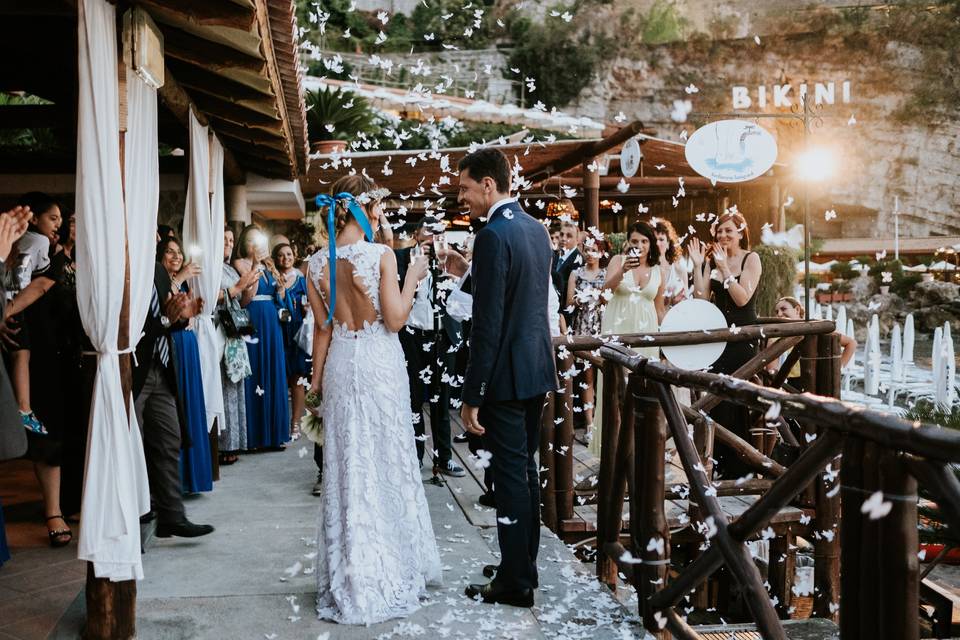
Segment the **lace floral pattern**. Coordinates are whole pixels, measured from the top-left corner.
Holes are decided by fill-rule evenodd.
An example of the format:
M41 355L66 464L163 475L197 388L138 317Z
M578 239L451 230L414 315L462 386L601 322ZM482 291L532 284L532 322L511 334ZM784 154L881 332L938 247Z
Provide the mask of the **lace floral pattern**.
M440 558L417 462L404 357L397 334L388 331L381 321L379 293L379 261L385 246L362 242L338 249L338 258L353 264L355 277L362 278L377 314L377 320L354 332L336 323L324 368L322 416L325 427L323 487L320 499L317 569L318 613L321 618L349 624L371 624L411 614L421 606L420 597L426 595L426 585L441 582ZM312 256L308 272L318 291L328 261L324 251Z

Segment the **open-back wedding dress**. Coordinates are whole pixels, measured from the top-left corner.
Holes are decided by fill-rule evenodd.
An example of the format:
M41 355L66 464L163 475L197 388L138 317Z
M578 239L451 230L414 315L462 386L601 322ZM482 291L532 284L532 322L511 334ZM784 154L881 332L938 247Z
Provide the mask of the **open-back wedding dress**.
M353 317L366 317L361 326L349 327L334 319L332 337L323 371L321 415L324 425L322 492L320 498L317 559L318 613L321 618L352 624L371 624L406 615L418 610L427 585L441 582L441 563L417 460L404 355L397 335L383 325L380 302L380 260L387 247L362 241L337 248L337 282L341 292L352 283L364 288L370 307L353 310ZM328 305L322 286L329 260L324 250L311 257L308 274ZM338 300L336 305L349 304L345 297Z

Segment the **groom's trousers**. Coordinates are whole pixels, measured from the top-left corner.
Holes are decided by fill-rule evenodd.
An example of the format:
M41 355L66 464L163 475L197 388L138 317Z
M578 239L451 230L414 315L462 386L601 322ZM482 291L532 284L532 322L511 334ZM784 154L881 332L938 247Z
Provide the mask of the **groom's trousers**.
M501 554L501 560L495 580L498 586L510 590L532 588L537 576L536 561L540 537L540 504L538 468L535 457L539 444L539 433L544 396L540 395L533 398L517 401L488 402L481 405L478 418L485 430L484 442L490 449L498 523L498 537Z

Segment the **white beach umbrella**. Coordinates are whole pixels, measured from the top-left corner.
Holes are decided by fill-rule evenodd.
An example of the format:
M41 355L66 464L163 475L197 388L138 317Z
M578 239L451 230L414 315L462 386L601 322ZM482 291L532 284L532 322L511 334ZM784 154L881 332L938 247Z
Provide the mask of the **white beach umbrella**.
M915 337L914 318L913 313L908 313L905 322L903 337L903 359L905 363L913 363L914 359L914 347Z
M900 323L895 323L892 331L890 347L891 369L891 380L894 382L902 382L904 378L902 350L903 352L903 345Z

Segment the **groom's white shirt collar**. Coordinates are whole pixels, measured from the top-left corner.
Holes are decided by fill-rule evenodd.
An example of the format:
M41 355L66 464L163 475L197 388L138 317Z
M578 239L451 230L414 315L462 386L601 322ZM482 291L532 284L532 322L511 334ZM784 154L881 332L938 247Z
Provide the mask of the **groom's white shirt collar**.
M497 210L498 209L503 206L510 203L517 202L519 198L513 197L507 197L496 202L492 205L488 211L487 217L487 222L490 222L492 217Z

